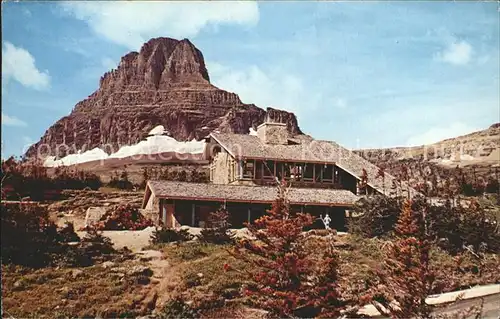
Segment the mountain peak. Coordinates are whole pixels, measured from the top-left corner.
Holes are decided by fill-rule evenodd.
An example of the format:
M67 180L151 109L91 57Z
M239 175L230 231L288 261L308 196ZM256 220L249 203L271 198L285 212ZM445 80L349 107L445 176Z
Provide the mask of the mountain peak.
M117 68L105 73L101 78L99 88L87 98L77 103L71 114L62 118L49 128L40 141L28 150L27 157L44 157L50 155L59 157L99 147L109 154L124 145L131 145L139 142L155 127L161 125L178 141L200 140L213 130L246 134L250 128L262 123L268 114L272 113L288 125L289 130L294 134L301 133L295 115L286 111L274 110L266 111L252 104L243 104L237 94L225 91L210 84L208 73L202 53L187 39L180 40L164 37L148 40L138 52L127 53L121 59ZM43 148L44 154L39 154Z
M210 85L209 76L202 53L187 39L180 40L164 37L160 37L151 39L142 46L139 52L130 52L122 57L117 68L107 73L101 78L100 85L101 89L106 90L113 90L117 88L124 89L128 88L133 89L140 87L144 87L150 90L164 90L177 85L185 86L192 83Z

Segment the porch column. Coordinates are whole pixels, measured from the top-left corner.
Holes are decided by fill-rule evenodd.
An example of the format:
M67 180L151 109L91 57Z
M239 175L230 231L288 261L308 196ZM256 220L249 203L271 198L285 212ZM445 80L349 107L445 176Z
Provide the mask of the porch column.
M161 200L160 204L162 215L162 226L167 226L167 209L166 204L164 200Z
M239 169L238 173L239 179L242 179L243 177L243 162L244 161L240 160L238 162L238 171Z
M265 166L268 164L264 161L261 161L261 180L263 180L265 175Z
M172 210L170 214L171 215L171 219L170 223L172 228L176 228L176 224L175 211L175 200L172 200Z
M195 227L195 205L193 202L191 206L192 210L191 208L191 223L192 227Z
M256 171L257 167L256 169L257 164L257 160L253 160L253 174L252 179L256 179Z
M251 210L252 209L248 208L247 215L247 220L249 224L251 221Z

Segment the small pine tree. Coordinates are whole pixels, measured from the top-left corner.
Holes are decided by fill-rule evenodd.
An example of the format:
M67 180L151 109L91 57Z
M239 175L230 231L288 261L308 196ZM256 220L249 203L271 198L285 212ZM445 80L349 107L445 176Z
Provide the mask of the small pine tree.
M245 289L245 293L253 304L261 309L265 309L273 315L281 318L286 317L310 317L321 316L336 317L340 315L342 309L347 308L346 302L342 301L338 287L337 262L338 258L334 250L330 238L326 242L327 247L312 255L307 247L308 235L303 233L303 229L311 225L313 221L312 215L302 213L292 214L290 210L286 194L286 186L283 182L278 188L278 195L267 215L257 219L253 224L247 225L252 239L243 239L235 244L234 257L251 265L250 270L242 272L247 278L249 283ZM224 267L227 271L232 269L227 263Z
M372 296L372 300L377 301L385 307L383 310L377 303L373 303L381 313L396 318L429 318L432 309L425 302L426 297L431 294L434 280L434 275L430 268L430 260L429 256L431 243L425 231L423 214L412 210L411 201L407 199L403 205L402 211L395 228L397 239L389 245L383 267L378 273L381 284L377 286L376 291Z
M222 207L214 212L210 213L208 223L204 229L202 229L200 235L198 235L198 239L203 242L209 243L220 244L225 244L233 242L233 237L230 233L229 215L227 211L224 207Z

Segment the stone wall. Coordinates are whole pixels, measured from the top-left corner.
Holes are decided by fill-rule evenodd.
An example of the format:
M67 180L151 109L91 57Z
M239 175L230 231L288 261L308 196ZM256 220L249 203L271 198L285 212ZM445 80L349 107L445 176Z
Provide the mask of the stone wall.
M286 145L288 142L289 133L288 135L287 125L282 123L262 123L257 129L257 135L264 143L268 144L272 144L276 145L277 144Z
M210 168L210 174L211 182L215 184L228 184L233 181L236 174L236 163L234 159L226 152L222 151L217 154L214 158Z

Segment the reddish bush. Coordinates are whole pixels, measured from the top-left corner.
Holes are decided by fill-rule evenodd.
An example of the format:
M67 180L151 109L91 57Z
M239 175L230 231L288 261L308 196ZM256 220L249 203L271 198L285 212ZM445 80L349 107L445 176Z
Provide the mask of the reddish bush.
M277 198L268 214L248 225L248 229L254 239L244 239L236 243L234 257L250 264L249 270L243 271L236 269L227 264L222 268L227 271L238 271L243 273L248 279L249 284L245 287L245 293L258 308L268 310L273 315L279 317L313 317L318 316L337 317L341 314L341 310L348 308L349 302L342 300L338 285L337 263L338 259L331 238L327 239L324 243L324 248L311 255L311 250L306 247L309 239L307 234L303 233L304 228L311 225L313 221L311 215L299 213L294 214L290 211L285 190L285 185L279 185Z
M129 204L124 205L119 205L116 209L109 211L101 217L100 221L95 225L95 229L100 230L141 230L149 226L153 226L153 222L145 217L139 212L137 208Z
M379 303L373 303L381 313L396 318L429 318L431 311L430 306L425 303L425 299L433 292L434 274L430 268L430 255L431 243L426 235L425 216L421 211L413 211L411 201L407 200L404 204L395 229L397 237L395 241L390 243L386 252L386 257L382 267L378 272L379 283L372 292L371 299ZM383 305L385 309L380 308L379 304Z

